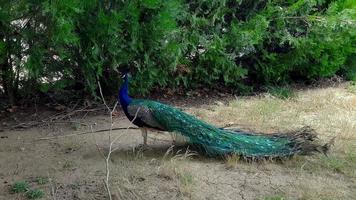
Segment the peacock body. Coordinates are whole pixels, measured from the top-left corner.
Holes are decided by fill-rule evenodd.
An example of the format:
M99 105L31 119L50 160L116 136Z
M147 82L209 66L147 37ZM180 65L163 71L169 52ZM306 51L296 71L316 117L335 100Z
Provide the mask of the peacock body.
M189 143L197 146L204 150L210 155L214 155L237 154L246 157L252 157L256 158L263 157L285 157L297 154L308 154L322 149L322 146L315 143L315 133L305 130L291 133L267 135L222 129L198 119L197 118L171 106L155 101L140 99L132 99L128 94L128 79L125 75L125 81L120 90L119 97L122 107L128 119L141 128L151 128L162 131L175 132L181 134L187 138ZM143 137L147 136L147 132L143 132ZM147 139L143 141L146 143Z

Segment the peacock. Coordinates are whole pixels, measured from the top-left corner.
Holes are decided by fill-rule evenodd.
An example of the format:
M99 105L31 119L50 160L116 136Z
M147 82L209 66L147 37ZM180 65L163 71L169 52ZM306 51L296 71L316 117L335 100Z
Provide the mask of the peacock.
M130 121L141 129L143 138L143 146L147 146L147 132L150 128L152 130L172 132L180 134L187 138L189 144L193 145L204 151L207 155L220 156L235 154L248 158L278 158L287 157L299 154L302 155L312 154L314 152L326 152L328 147L325 145L321 145L316 142L316 135L311 129L305 129L288 133L262 134L250 132L246 132L239 130L232 130L220 128L198 119L197 118L169 105L155 101L143 99L134 99L129 96L129 76L127 72L123 76L124 82L119 91L118 99L125 114Z

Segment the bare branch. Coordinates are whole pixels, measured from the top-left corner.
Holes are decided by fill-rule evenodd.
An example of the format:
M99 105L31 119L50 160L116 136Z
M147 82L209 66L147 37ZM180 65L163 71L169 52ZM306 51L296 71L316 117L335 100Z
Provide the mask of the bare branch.
M103 95L101 85L99 79L97 82L99 89L101 97L102 100L104 105L105 105L109 112L111 112L111 110L107 104Z
M113 114L118 104L118 101L117 101L112 109L108 106L103 95L101 86L99 81L97 81L100 93L103 103L106 107L109 112L110 116L110 126L108 138L109 140L109 150L106 156L104 155L106 170L106 177L104 181L105 185L109 198L109 200L112 200L112 195L111 195L109 179L110 179L110 162L111 154L117 149L113 149L113 146L115 142L119 139L121 135L117 136L113 141L112 138L112 132L114 123L113 122ZM131 124L137 117L137 115L140 109L139 108L136 112L135 117L131 120ZM101 152L99 148L97 144L98 151ZM130 127L127 127L126 130L130 129ZM91 129L91 133L95 133L92 131Z
M104 156L105 160L106 172L106 179L104 180L104 184L108 194L109 198L109 200L112 200L109 181L110 173L109 163L111 154L112 152L112 146L113 144L111 140L111 136L113 127L113 113L115 110L118 104L117 100L112 110L107 104L103 95L101 85L99 80L97 81L100 93L103 103L106 107L109 112L110 116L110 126L108 140L109 138L109 151L107 155L108 156ZM101 152L99 147L97 145L97 147L100 153Z

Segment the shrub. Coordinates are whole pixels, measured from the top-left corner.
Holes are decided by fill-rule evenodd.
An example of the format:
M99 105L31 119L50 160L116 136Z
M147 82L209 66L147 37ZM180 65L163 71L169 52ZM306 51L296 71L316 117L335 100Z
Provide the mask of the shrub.
M204 0L138 0L126 1L116 0L106 1L90 0L86 1L74 0L53 1L45 0L40 3L29 1L5 1L1 3L0 18L0 94L7 96L12 105L18 97L44 93L63 94L63 91L75 90L79 97L85 94L97 95L97 81L100 81L106 95L115 93L120 82L117 73L120 69L129 68L134 75L132 82L132 92L144 94L157 87L185 88L204 87L217 87L222 84L236 90L244 90L246 84L284 84L296 79L309 80L341 74L350 79L355 79L354 53L355 49L356 3L352 0L324 1L326 0L254 1L242 0L236 1Z

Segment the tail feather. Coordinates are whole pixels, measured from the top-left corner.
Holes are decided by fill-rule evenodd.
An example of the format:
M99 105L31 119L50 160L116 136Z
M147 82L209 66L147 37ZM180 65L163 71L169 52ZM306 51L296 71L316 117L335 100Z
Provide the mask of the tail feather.
M168 131L180 133L187 138L189 143L202 147L208 154L213 155L238 154L244 157L250 157L254 158L265 157L286 157L298 154L307 155L316 152L321 152L325 153L328 149L328 145L322 145L318 144L315 131L308 127L299 130L286 133L265 134L261 134L239 130L229 130L216 127L179 110L167 105L152 101L140 101L139 103L149 107L158 123Z
M278 134L280 133L273 134L277 137L283 137L287 138L290 142L291 147L299 154L304 155L309 155L313 153L318 152L326 153L326 150L323 150L321 145L317 143L316 144L317 139L317 135L314 129L310 129L309 125L298 130L289 132L284 134Z
M239 129L224 129L232 132L236 134L241 134L253 136L263 135L275 138L285 139L289 141L288 146L294 150L290 152L293 154L308 155L310 155L314 153L320 153L327 154L330 149L331 145L333 144L333 140L332 140L328 143L321 145L317 143L318 139L317 134L314 129L313 130L310 126L306 126L296 130L295 130L285 133L279 133L267 134L248 132L244 132L243 130Z

